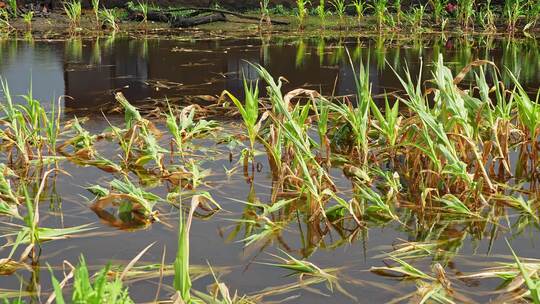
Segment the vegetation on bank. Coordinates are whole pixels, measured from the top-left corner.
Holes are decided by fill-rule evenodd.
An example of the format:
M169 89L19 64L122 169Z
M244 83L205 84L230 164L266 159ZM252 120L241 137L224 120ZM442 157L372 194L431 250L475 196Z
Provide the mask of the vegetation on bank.
M322 0L317 2L297 0L294 8L287 8L281 5L273 5L271 0L263 0L259 10L247 12L251 16L260 16L259 26L263 29L269 28L270 21L275 19L292 21L290 26L278 26L282 29L292 28L294 29L317 30L321 28L345 30L359 29L377 32L401 31L408 32L437 32L454 31L494 33L499 32L515 33L520 32L533 33L538 30L538 20L540 16L540 0L505 0L503 5L494 5L490 1L458 0L454 2L446 0L431 0L425 5L404 6L400 0ZM91 9L83 9L79 0L65 0L62 13L54 18L63 19L72 31L81 28L107 28L117 32L121 27L121 23L135 23L129 20L138 19L141 27L147 28L149 20L147 16L153 12L164 12L184 18L192 13L189 9L171 8L160 8L144 2L128 2L130 12L136 12L136 16L131 15L121 8L105 8L99 0L91 0ZM15 0L10 0L5 7L0 8L0 24L3 30L11 30L17 27L30 29L39 11L20 7ZM85 22L81 26L82 18Z

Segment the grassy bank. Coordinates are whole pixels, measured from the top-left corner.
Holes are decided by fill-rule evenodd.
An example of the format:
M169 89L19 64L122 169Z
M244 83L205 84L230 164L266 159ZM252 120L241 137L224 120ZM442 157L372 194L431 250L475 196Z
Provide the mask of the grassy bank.
M340 0L312 3L298 0L297 7L290 9L274 5L269 1L261 1L261 9L244 13L261 21L249 21L233 16L228 17L229 22L220 22L199 26L199 28L210 31L229 32L277 31L282 32L319 32L323 30L328 32L395 33L471 33L529 35L536 36L539 31L540 4L538 0L507 0L503 6L492 5L488 2L479 3L468 0L461 0L454 4L440 0L434 0L423 6L403 7L399 1L378 0L370 1L357 0L350 2ZM55 10L43 17L41 13L17 6L16 1L0 10L0 25L3 31L34 31L38 32L53 31L65 32L104 31L120 31L151 30L168 28L167 24L150 21L147 15L157 12L165 13L171 18L189 16L194 10L178 8L161 8L143 3L129 3L131 15L126 9L120 8L107 9L97 0L92 2L92 9L82 9L80 2L74 1L64 3L64 8ZM289 25L270 26L270 20L288 21Z

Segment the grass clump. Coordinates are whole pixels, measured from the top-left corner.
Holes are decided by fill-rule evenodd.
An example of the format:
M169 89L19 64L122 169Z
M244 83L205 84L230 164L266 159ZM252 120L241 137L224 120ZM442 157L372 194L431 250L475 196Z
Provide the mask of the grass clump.
M63 3L64 10L69 20L71 28L72 27L79 27L80 25L82 10L82 5L80 1L76 0L71 0L73 1L67 1Z

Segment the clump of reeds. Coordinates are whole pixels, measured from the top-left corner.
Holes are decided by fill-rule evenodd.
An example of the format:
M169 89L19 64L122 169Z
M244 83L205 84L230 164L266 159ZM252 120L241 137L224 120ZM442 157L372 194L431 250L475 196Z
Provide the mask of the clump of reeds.
M75 27L79 27L80 25L82 10L82 5L80 1L76 0L71 0L73 1L67 1L63 3L64 9L65 12L69 20L70 24L70 26Z

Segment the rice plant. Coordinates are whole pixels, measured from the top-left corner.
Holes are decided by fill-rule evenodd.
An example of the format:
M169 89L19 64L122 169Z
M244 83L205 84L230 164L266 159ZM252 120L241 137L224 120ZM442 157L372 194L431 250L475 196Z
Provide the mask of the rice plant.
M17 193L15 188L14 190L11 184L10 178L16 175L9 167L2 163L0 166L0 172L2 172L2 176L0 176L0 197L3 203L8 204L19 205L19 198Z
M305 19L308 13L307 6L310 3L309 0L296 0L297 17L300 29L301 27L301 30L304 26Z
M371 92L371 83L369 77L369 66L365 65L361 61L358 73L355 71L352 59L350 59L350 63L353 68L354 78L356 90L356 106L354 107L350 104L343 103L340 105L332 105L332 108L341 115L347 121L353 132L355 140L355 149L358 156L359 163L365 165L367 164L369 149L369 140L368 136L369 126L369 113L372 102L373 102Z
M526 11L527 23L524 28L524 31L535 26L540 17L540 1L536 0L528 0L527 3Z
M399 116L399 101L396 101L391 107L387 96L385 96L385 101L384 116L383 114L373 99L371 100L370 107L374 117L377 120L373 122L373 126L386 138L387 143L390 148L394 147L397 143L399 132L399 126L401 119Z
M407 20L410 24L412 28L419 29L423 28L422 27L422 23L424 20L425 10L425 6L419 5L421 6L416 6L411 9L407 16Z
M464 29L467 30L472 26L474 26L474 21L475 9L474 11L475 0L459 0L457 1L458 13L458 17L459 21Z
M32 11L28 11L22 15L23 20L27 27L27 29L31 29L32 27L32 21L34 16L34 12Z
M441 21L444 13L445 4L446 5L445 0L430 0L429 2L431 5L433 14L433 18L438 25Z
M510 32L514 32L517 28L517 24L520 18L524 16L524 10L527 3L523 0L505 0L503 10L503 15L507 20L507 30Z
M53 156L56 155L57 144L58 142L58 138L60 134L61 124L60 119L61 121L62 108L61 110L60 98L57 103L51 102L51 108L49 116L44 110L42 113L43 128L45 132L47 143L48 141L49 150Z
M515 90L512 96L517 106L519 123L523 126L523 130L526 135L526 140L531 141L530 152L528 147L525 146L521 151L522 155L530 153L533 167L534 169L537 165L538 146L534 143L536 138L537 138L540 126L540 90L537 91L536 98L534 102L529 95L519 83L514 75L510 71L509 73L515 85Z
M73 289L71 292L71 298L69 302L74 303L100 303L123 304L131 304L135 302L130 298L128 289L124 287L120 276L118 275L112 280L109 279L111 265L108 265L93 276L90 273L85 258L81 256L78 264L73 271ZM54 293L54 299L57 304L61 304L66 303L62 286L56 278L51 269L51 277Z
M398 26L400 25L403 13L402 8L401 0L394 0L393 6L395 11L396 17L396 23Z
M316 160L314 155L311 152L312 143L307 133L306 127L306 123L309 111L311 107L309 103L304 106L297 105L291 108L291 99L302 94L312 94L311 99L321 98L313 91L300 89L292 91L284 96L281 91L282 83L280 79L276 82L268 72L262 67L258 65L253 65L260 75L268 84L267 88L274 111L273 121L277 129L280 129L283 134L282 140L285 146L294 150L294 164L289 164L301 173L301 177L302 183L297 185L300 189L300 192L306 196L308 205L313 212L323 211L322 204L326 195L324 193L325 189L332 189L334 185L326 172ZM290 166L288 169L281 168L281 173L288 172L285 170L291 170ZM283 147L278 149L280 152L285 150Z
M355 9L355 11L359 22L364 16L365 12L367 8L367 4L365 0L353 0L352 4Z
M405 78L398 76L408 96L407 99L400 98L402 102L415 112L422 124L418 127L425 146L421 147L416 144L412 144L422 150L426 155L432 161L436 171L441 173L444 171L455 176L464 179L468 184L473 184L473 180L467 171L467 165L460 158L455 145L446 132L443 125L439 120L436 114L429 109L421 91L420 82L415 85L408 70L406 69ZM438 157L439 154L444 155L447 160L447 164L443 164ZM420 80L421 71L418 78Z
M81 17L82 11L82 5L80 1L76 0L70 0L72 1L67 1L63 3L63 7L72 27L76 27L80 26Z
M106 9L101 10L101 18L106 25L110 27L113 31L118 31L119 27L117 13L116 9L108 9L104 8Z
M479 24L483 27L485 31L492 31L490 32L496 31L495 19L495 15L491 7L491 1L489 0L482 6L478 14L478 20Z
M335 13L336 13L340 20L340 22L344 20L343 19L347 5L345 4L345 0L331 0L330 3L334 8Z
M316 8L316 12L322 23L324 24L325 22L327 12L326 11L326 0L320 0L318 5Z
M22 112L14 105L8 84L5 80L0 78L1 83L5 98L6 103L4 104L3 109L6 116L6 120L9 128L13 134L13 139L10 139L13 143L17 149L18 155L21 160L23 164L27 164L30 159L28 148L26 143L30 135L26 126L26 121Z
M246 127L250 144L249 157L252 158L254 157L255 145L264 117L259 120L259 94L258 83L248 85L248 81L244 78L244 83L245 101L243 105L235 96L233 96L230 92L226 91L222 94L226 94L233 102L236 106L244 122L245 127Z
M10 16L13 17L17 17L19 13L18 5L17 0L7 0L6 2L7 6L7 10Z
M10 23L10 16L9 11L5 8L0 8L0 28L5 29L11 29L13 28Z
M387 5L388 7L388 0L374 0L372 4L370 5L374 12L375 18L376 16L377 26L378 30L382 30L387 18L387 14L388 10Z
M269 7L270 3L270 0L264 0L260 1L260 15L261 13L260 23L262 26L262 23L266 23L266 25L271 25L270 11Z
M147 216L152 218L157 219L154 209L155 204L162 200L160 197L141 188L133 184L130 180L126 178L122 181L117 179L113 180L110 184L111 188L119 192L121 194L117 196L112 196L109 198L114 199L118 198L122 199L126 198L134 203L132 210L140 212Z
M525 282L525 284L529 291L529 296L535 304L540 304L540 279L537 271L533 273L529 273L526 267L520 260L510 245L507 241L509 247L515 260L522 277Z
M138 5L142 15L142 21L140 21L146 25L148 20L148 14L149 6L147 2L138 2Z
M191 293L192 285L190 275L190 241L189 236L194 213L201 202L201 196L196 195L192 197L187 218L184 218L183 210L179 209L178 243L175 261L173 265L174 271L174 278L173 285L176 292L176 299L185 303L192 303L193 299ZM181 195L180 197L180 203L181 201Z
M219 129L215 121L209 121L202 119L198 121L195 120L196 109L195 106L190 106L186 107L180 111L179 115L175 114L171 105L167 102L169 112L165 114L167 127L176 145L176 147L181 156L183 156L185 150L192 139L198 138L211 133Z
M92 12L93 12L96 24L98 27L100 24L100 7L99 9L100 4L100 0L91 0Z

